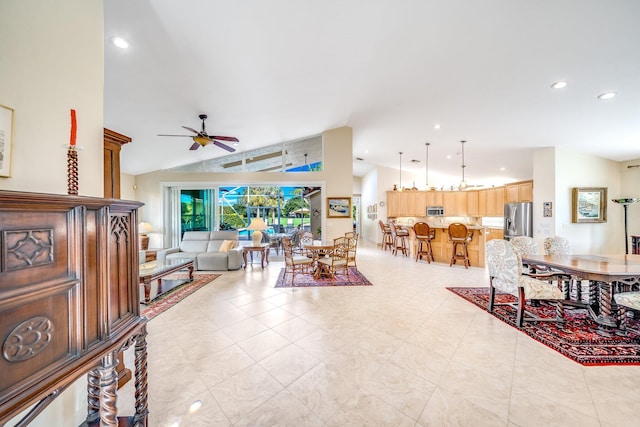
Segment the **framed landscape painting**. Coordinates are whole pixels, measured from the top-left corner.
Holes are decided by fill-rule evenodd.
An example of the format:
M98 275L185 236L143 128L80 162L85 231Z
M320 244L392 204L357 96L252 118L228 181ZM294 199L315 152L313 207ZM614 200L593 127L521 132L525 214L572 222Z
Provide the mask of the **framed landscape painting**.
M330 218L349 218L351 210L351 197L327 197L328 212L327 217Z
M607 206L607 188L573 188L572 207L572 223L587 223L606 222Z
M10 108L0 104L0 176L9 177L11 176L12 144L13 136L13 116L14 110Z

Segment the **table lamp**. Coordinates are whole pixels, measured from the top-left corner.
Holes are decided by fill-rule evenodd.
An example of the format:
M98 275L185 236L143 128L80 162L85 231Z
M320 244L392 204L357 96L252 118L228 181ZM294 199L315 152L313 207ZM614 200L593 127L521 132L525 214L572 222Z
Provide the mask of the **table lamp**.
M253 246L259 246L261 243L263 235L262 230L268 229L267 225L261 218L257 217L252 219L250 224L247 230L253 231L252 238Z
M613 202L617 203L622 205L624 209L624 217L625 237L625 254L628 254L628 239L627 216L627 211L629 205L640 201L640 198L622 198L618 199L612 199Z
M146 234L153 231L153 227L150 223L144 222L140 222L138 226L139 238L139 242L140 250L147 250L149 243L149 236Z

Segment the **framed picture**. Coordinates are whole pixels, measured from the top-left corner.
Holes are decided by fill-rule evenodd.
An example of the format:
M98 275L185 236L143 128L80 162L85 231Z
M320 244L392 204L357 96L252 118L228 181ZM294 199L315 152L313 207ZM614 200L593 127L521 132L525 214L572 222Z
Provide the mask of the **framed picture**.
M0 104L0 176L9 177L11 176L12 144L13 140L13 117L14 111L13 109Z
M572 207L572 223L587 223L606 222L607 206L607 188L573 188Z
M351 197L328 197L327 200L328 211L327 218L351 218Z

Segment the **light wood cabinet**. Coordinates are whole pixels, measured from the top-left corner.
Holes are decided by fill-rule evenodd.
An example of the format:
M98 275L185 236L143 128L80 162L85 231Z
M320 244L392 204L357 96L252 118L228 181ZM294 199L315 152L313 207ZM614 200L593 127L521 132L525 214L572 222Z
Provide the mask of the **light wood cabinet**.
M488 199L488 190L479 190L478 193L478 216L483 217L488 216L488 211L487 207Z
M475 217L479 217L479 192L476 190L466 191L467 201L467 212L468 216Z
M449 240L447 228L432 227L436 229L436 233L435 238L432 243L432 246L435 262L449 263L451 258L452 246ZM471 266L484 267L485 263L484 249L485 243L485 229L474 230L472 241L468 245L469 258Z
M426 206L443 206L444 204L444 192L440 191L427 191L426 194Z
M389 191L387 194L387 216L391 218L402 217L421 217L426 215L427 197L426 192L422 191Z
M486 215L483 216L503 216L505 199L505 187L497 187L486 190Z
M523 181L525 182L513 183L505 186L505 203L527 202L531 202L533 199L533 181Z
M485 241L489 241L495 239L503 239L504 237L504 232L502 229L492 228L487 228L486 230L485 237Z

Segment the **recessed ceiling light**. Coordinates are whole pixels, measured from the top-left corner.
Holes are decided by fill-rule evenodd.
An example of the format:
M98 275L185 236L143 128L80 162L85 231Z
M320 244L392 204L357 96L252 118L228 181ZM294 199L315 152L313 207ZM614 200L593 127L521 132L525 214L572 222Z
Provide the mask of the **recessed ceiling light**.
M440 129L441 125L440 127L440 123L439 125L438 123L434 125L434 129Z
M601 94L596 97L600 100L606 100L614 98L616 95L616 93L614 92L606 92Z
M568 82L566 81L556 81L558 82L554 82L551 86L551 88L556 89L560 89L565 88L568 84Z
M499 171L500 169L500 171L504 171L507 169L504 167L500 167Z
M452 157L451 153L450 155L449 153L446 157L447 159L451 159Z
M111 43L120 48L125 49L129 47L129 44L127 40L121 37L115 36L110 39Z
M364 153L367 154L368 154L368 149L365 149Z

